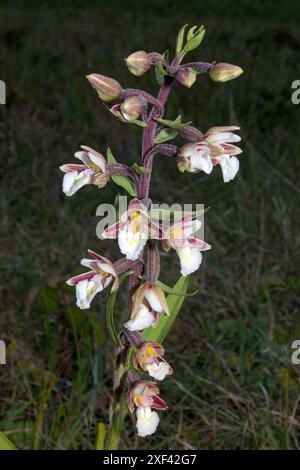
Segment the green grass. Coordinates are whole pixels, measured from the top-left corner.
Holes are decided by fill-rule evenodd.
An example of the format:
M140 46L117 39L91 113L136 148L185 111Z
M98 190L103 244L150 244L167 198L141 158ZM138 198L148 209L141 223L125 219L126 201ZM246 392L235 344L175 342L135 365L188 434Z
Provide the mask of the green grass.
M98 1L97 8L19 9L2 8L0 54L2 60L1 77L7 84L7 106L1 106L0 143L2 160L0 197L1 217L0 290L1 296L0 337L8 346L8 364L1 367L1 387L0 410L1 430L20 449L89 449L94 447L97 421L107 420L112 381L113 348L108 340L104 316L106 294L97 298L89 312L76 309L73 290L65 285L65 280L79 270L79 262L88 247L115 259L119 256L117 243L100 241L95 236L96 208L101 202L113 201L116 189L112 184L100 192L93 188L84 188L73 198L62 197L59 165L70 160L81 143L104 151L109 144L117 160L132 164L138 160L141 130L115 122L105 110L83 76L94 71L115 77L125 86L156 90L152 74L138 79L128 73L122 59L136 49L163 51L174 44L177 31L182 23L204 23L208 33L198 52L191 54L191 58L232 62L242 66L246 73L238 80L224 85L213 83L203 76L191 90L175 87L168 106L167 117L174 118L179 113L203 131L213 125L238 123L242 126L243 148L239 178L225 186L218 171L211 176L179 174L171 159L156 158L151 196L154 202L204 203L211 208L206 215L206 240L213 245L213 250L205 254L202 269L193 277L192 288L200 289L198 295L187 299L175 326L166 341L167 356L175 370L174 376L161 385L162 396L171 408L162 414L158 433L149 439L137 439L128 418L122 441L123 449L299 449L299 367L290 365L292 339L300 339L299 222L299 108L291 103L291 82L300 78L298 62L300 40L297 11L293 1L277 2L244 2L183 2L167 2L150 10L146 2L127 2L126 6L103 6ZM163 254L161 281L172 284L180 277L176 255ZM119 323L126 314L123 309L126 294L123 290L119 303Z

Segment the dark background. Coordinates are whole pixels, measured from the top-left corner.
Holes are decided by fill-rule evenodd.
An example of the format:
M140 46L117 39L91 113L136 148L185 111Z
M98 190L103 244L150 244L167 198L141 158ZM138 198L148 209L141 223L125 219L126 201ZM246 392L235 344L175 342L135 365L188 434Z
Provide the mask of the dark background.
M111 389L113 352L106 329L104 311L107 294L97 296L89 312L76 309L74 291L65 285L65 279L79 271L79 262L88 247L116 259L119 250L115 241L98 241L95 232L97 206L102 202L113 202L117 189L112 183L102 191L87 186L72 198L65 198L61 191L62 173L57 169L63 162L71 162L73 154L82 143L104 152L109 144L118 161L132 164L140 158L141 129L117 123L107 112L85 78L86 73L96 72L117 78L124 87L139 87L155 93L157 89L152 72L141 78L134 77L127 70L123 58L138 49L162 52L169 47L173 52L178 30L183 24L204 24L207 32L202 44L188 59L228 62L241 66L245 72L238 80L225 84L214 83L202 75L191 90L176 85L169 101L166 116L173 119L179 114L204 131L213 125L241 124L243 138L240 173L233 182L224 185L217 169L211 176L180 174L171 159L156 159L151 194L154 202L203 203L211 208L206 215L206 241L213 245L212 251L205 254L203 266L193 277L191 288L200 290L197 295L186 300L180 316L165 343L168 358L175 370L174 376L162 383L161 392L171 408L161 414L161 424L156 435L147 439L137 439L128 418L122 441L122 449L264 449L299 448L299 366L290 365L292 339L300 339L299 222L299 107L291 103L291 83L299 78L300 6L298 0L248 1L112 1L106 2L1 2L0 21L0 78L7 84L7 104L0 106L1 187L0 338L7 342L7 366L0 366L0 407L1 429L21 449L89 449L94 447L96 421L107 419ZM162 280L171 285L179 276L178 261L175 254L162 257ZM124 321L124 297L119 302L118 319Z

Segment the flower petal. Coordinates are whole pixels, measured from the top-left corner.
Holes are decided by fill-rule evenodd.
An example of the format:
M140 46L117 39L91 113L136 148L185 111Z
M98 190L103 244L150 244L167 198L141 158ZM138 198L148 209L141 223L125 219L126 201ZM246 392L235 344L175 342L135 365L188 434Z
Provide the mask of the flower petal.
M172 370L168 363L166 361L162 360L161 362L153 362L153 363L146 366L148 372L150 376L157 380L161 381L165 379L166 376L172 374Z
M159 423L159 418L158 414L149 407L143 408L145 407L138 407L136 412L137 420L136 425L139 437L144 437L150 435L152 435L156 430Z
M234 179L239 169L239 160L235 157L229 157L224 155L220 161L221 171L222 169L223 178L224 182L228 182Z
M141 304L139 309L137 311L128 322L126 322L124 326L130 331L141 331L148 327L152 325L153 320L153 316L151 312L146 305L142 304Z
M78 172L76 171L72 171L65 173L63 180L63 191L67 196L71 196L76 192L83 186L91 183L91 177L93 173L90 169L84 171Z
M91 302L97 293L103 291L103 286L98 276L96 274L92 279L88 280L83 280L79 282L76 286L76 294L77 300L76 305L81 309L88 309Z
M190 171L193 172L199 171L203 171L207 174L211 173L213 167L211 159L208 153L207 155L194 154L190 157L191 164L190 167Z
M184 244L186 245L177 251L180 261L181 269L181 273L183 276L187 276L192 273L196 271L199 267L202 261L202 255L199 249L195 248L193 248L187 244Z
M146 243L148 238L147 234L143 231L138 231L130 230L130 225L126 225L124 228L119 231L118 240L119 247L121 252L125 255L127 259L135 261L138 258Z

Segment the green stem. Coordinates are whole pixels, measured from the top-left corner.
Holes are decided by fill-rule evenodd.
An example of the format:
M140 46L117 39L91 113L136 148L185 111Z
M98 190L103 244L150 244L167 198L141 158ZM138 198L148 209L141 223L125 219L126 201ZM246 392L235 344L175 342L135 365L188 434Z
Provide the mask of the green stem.
M123 425L125 417L128 411L128 408L124 394L122 395L117 403L116 401L114 408L112 421L107 435L105 446L105 450L119 450L120 436L123 429Z
M116 358L114 385L114 394L111 409L110 422L105 441L105 450L118 450L119 447L120 437L123 427L124 420L128 410L126 399L126 384L127 368L129 348L128 347L121 350L117 351Z

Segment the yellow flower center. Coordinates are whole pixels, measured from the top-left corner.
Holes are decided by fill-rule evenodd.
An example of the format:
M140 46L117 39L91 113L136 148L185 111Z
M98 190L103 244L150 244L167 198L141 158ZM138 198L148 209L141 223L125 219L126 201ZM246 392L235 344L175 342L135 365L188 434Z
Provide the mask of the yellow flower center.
M154 353L154 349L151 347L147 347L146 350L146 352L148 356L152 356Z
M140 211L135 211L134 213L130 215L131 222L132 221L134 221L141 217L141 215Z
M170 238L178 239L182 238L182 231L181 227L178 227L170 231Z
M89 167L96 172L102 172L102 171L95 163L91 162L90 164L89 162Z

